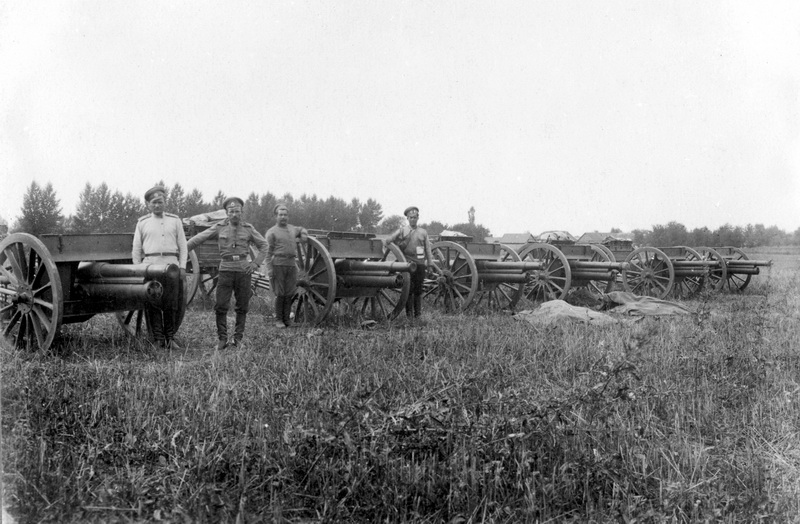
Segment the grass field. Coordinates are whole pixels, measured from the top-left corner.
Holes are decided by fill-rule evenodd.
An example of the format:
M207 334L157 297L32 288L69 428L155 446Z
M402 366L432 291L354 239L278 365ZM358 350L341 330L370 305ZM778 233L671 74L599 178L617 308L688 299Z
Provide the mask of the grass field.
M245 348L216 353L212 310L190 309L180 331L185 348L169 354L125 337L108 314L66 328L63 341L48 353L27 354L2 348L2 450L4 507L19 522L572 522L800 522L800 257L797 252L764 252L754 256L776 260L741 294L710 294L685 302L696 314L684 317L652 318L601 327L569 324L539 327L503 314L425 312L423 326L398 321L364 329L355 318L337 318L317 329L274 330L265 301L257 299L250 315Z

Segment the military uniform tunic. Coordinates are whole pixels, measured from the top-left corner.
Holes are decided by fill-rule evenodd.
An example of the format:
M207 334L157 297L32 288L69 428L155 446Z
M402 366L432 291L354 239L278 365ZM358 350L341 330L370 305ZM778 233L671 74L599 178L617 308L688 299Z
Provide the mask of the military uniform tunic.
M134 264L144 263L157 264L178 264L180 268L185 269L188 255L188 248L182 222L176 215L164 212L162 217L158 217L151 213L140 218L137 223L134 235L132 250L132 259Z

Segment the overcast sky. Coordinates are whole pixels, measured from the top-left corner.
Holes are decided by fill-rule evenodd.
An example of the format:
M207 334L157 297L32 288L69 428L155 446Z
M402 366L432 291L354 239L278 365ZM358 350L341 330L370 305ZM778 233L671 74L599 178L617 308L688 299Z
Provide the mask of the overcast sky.
M245 198L250 192L378 200L388 217L413 204L421 207L421 221L464 222L472 205L477 219L495 234L562 229L578 235L586 231L645 228L675 220L690 228L759 223L792 232L800 226L800 1L781 1L377 1L250 2L234 1L6 1L0 5L0 215L10 221L19 215L23 194L32 181L53 184L66 215L74 212L81 189L87 182L139 196L158 180L200 190L208 201L219 191Z

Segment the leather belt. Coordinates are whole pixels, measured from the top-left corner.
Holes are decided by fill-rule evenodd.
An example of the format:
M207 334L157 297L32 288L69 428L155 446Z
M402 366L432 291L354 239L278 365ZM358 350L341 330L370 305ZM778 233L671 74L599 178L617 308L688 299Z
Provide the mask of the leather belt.
M222 255L222 260L227 261L242 261L247 259L247 255L235 255L225 254L227 255Z
M171 256L178 257L179 255L180 254L171 252L167 253L161 252L162 253L147 253L146 252L145 257L156 257L160 256L164 257Z

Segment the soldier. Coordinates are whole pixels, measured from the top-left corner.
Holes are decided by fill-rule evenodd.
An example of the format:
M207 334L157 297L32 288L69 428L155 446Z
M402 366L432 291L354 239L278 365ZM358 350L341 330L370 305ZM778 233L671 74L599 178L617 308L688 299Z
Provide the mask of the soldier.
M275 206L273 211L276 218L276 225L270 228L265 235L268 244L267 257L268 273L270 277L271 288L275 296L275 313L276 319L275 326L280 329L289 326L291 322L290 317L291 302L296 289L297 276L296 255L296 244L298 240L303 243L307 242L308 234L305 228L288 224L288 207L284 204L280 203Z
M217 349L221 350L228 346L238 347L243 338L251 293L252 273L260 267L267 255L267 244L264 238L252 225L241 220L242 209L245 201L237 197L229 197L222 203L227 212L227 218L191 238L187 244L190 251L209 239L217 239L221 257L218 275L215 310L218 339ZM227 327L227 314L232 293L235 297L236 303L235 309L236 315L235 328L232 342L228 342ZM259 252L254 261L248 261L249 244L253 244L258 248Z
M415 206L411 206L405 209L404 214L408 220L409 224L399 229L383 241L385 247L390 243L396 243L403 252L408 262L416 262L416 269L411 275L411 287L406 306L406 313L408 318L418 318L421 314L421 302L423 286L427 265L433 263L433 257L429 238L426 230L418 227L419 209Z
M181 220L176 215L164 212L166 189L161 186L154 186L143 195L151 213L138 219L135 230L132 249L132 260L134 264L177 264L181 270L181 277L185 276L185 269L188 255L187 244ZM148 304L145 309L146 318L157 344L163 348L180 349L173 339L176 333L177 312L183 298L184 278L179 280L179 290L165 289L165 293L171 300L161 308Z

